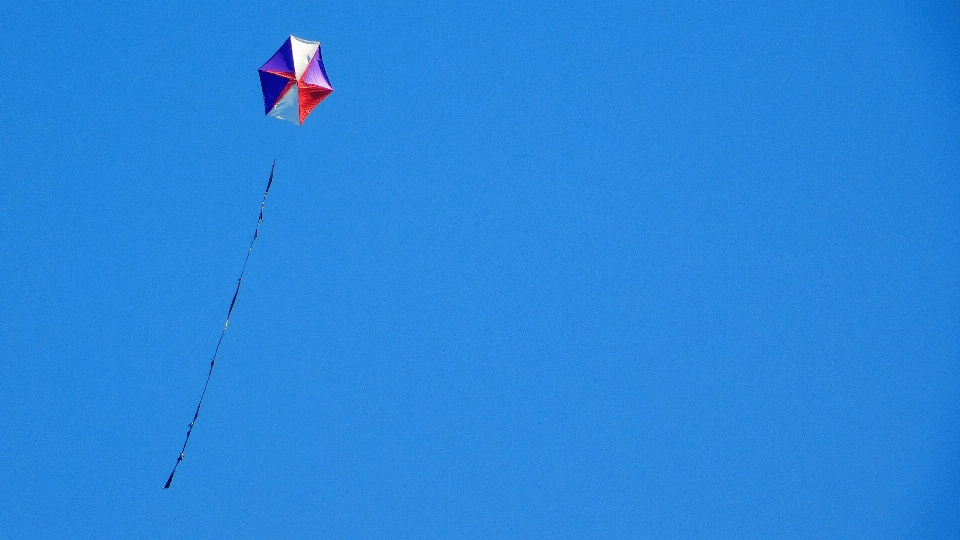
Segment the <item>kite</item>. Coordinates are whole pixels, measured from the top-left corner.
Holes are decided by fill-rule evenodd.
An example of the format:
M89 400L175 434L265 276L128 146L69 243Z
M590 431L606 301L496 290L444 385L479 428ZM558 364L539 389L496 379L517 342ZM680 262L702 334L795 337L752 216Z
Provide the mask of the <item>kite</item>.
M305 119L315 107L333 91L325 70L321 55L319 42L303 40L291 35L274 55L259 69L259 73L266 115L302 125Z
M259 69L259 73L266 115L301 125L306 118L323 99L333 92L322 61L319 42L303 40L291 35L274 55ZM268 194L274 178L275 162L273 163L261 204L259 218L241 270L235 292L229 306L222 330L209 366L208 374L193 418L189 425L181 451L163 489L170 488L177 468L182 461L201 408L231 316L238 298L245 270L258 235Z

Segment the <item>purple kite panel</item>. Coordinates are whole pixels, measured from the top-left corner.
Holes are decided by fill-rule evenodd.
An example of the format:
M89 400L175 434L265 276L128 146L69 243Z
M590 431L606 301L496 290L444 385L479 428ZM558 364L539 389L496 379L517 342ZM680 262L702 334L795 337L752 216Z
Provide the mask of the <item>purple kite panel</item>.
M288 38L280 48L259 70L273 72L295 74L292 50L291 38Z
M318 47L317 52L312 59L306 72L303 78L303 82L307 84L333 90L325 71L320 50Z
M278 75L266 72L261 70L259 73L264 100L265 114L269 113L280 97L283 92L289 84L293 82L292 80Z

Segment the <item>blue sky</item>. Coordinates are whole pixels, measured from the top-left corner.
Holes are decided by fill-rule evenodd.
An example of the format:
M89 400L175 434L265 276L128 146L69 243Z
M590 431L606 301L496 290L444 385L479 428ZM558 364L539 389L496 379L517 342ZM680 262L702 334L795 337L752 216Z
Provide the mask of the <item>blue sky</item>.
M0 19L0 239L0 538L958 538L960 529L960 3L944 2L700 2L262 3L9 3ZM300 127L264 117L256 70L290 34L321 42L334 91ZM162 490L198 398L274 159L278 168L258 240L196 430L171 490Z

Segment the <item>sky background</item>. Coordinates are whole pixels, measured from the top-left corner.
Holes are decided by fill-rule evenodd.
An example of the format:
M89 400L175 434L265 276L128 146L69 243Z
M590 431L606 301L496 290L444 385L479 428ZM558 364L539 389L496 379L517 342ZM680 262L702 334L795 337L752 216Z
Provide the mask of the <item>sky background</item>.
M954 1L638 2L233 2L4 2L0 27L0 539L85 538L804 538L960 538L960 3ZM257 71L290 34L320 42L334 93L299 127L264 116ZM177 457L227 311L273 159L277 168L262 227L196 429L171 490L161 489Z

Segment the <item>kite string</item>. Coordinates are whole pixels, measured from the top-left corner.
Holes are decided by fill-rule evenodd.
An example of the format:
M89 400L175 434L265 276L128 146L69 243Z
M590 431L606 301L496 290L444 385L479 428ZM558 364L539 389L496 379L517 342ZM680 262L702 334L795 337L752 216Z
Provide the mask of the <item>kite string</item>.
M189 425L183 446L171 473L163 489L169 489L177 468L184 457L184 453L196 422L212 375L218 353L230 320L240 289L247 264L254 245L258 237L259 226L262 222L266 199L274 177L275 161L274 161L262 201L257 225L243 264L235 293L231 302L222 331L213 355L206 380L193 418Z

